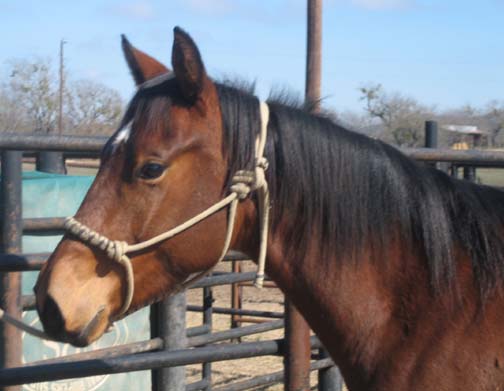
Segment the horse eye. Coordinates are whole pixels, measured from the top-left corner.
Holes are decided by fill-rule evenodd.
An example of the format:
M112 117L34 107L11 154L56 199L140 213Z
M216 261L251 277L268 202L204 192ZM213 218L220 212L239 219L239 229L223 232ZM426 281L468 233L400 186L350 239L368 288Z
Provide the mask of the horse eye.
M158 163L154 163L150 162L152 163L146 163L141 169L139 173L140 178L149 180L150 179L155 179L161 176L165 170L165 166L162 165Z

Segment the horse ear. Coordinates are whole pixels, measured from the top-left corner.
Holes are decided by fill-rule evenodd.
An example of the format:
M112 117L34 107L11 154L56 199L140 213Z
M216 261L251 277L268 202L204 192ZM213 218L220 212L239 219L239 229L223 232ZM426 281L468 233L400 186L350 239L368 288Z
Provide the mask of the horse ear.
M174 40L172 52L172 64L177 81L184 97L191 100L196 99L202 91L206 73L198 48L190 36L185 31L178 27L174 27Z
M135 48L131 44L124 35L121 35L122 41L122 47L124 55L134 79L137 86L159 75L169 72L167 67L152 57Z

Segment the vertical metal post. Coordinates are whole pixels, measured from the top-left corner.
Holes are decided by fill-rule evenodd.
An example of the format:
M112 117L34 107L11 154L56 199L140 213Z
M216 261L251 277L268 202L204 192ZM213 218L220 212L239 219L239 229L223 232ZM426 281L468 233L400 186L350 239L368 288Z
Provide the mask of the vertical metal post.
M1 195L2 205L1 212L2 246L1 251L7 253L21 253L22 245L22 151L4 151L1 155L2 176L1 181ZM1 339L0 352L0 368L21 366L22 348L21 330L2 322L0 326ZM21 318L22 314L20 299L21 299L21 273L17 272L0 274L0 306L11 315L17 318ZM9 391L20 390L20 386L2 388Z
M320 370L318 373L318 391L342 391L343 387L343 378L337 366L333 366L328 368ZM320 349L319 354L319 358L322 359L330 357L328 353L325 349Z
M181 349L187 347L186 324L186 296L184 291L175 295L169 297L162 302L151 307L151 332L155 333L164 340L164 349L167 350ZM164 368L152 371L152 387L153 391L185 391L186 384L185 377L185 367L181 366L180 367Z
M465 180L468 180L474 182L476 181L476 168L473 166L464 166L463 171L463 176ZM478 148L481 144L481 134L474 134L473 137L473 148Z
M160 307L163 303L155 303L149 307L150 337L155 338L160 337L159 327L159 323L160 311L161 313ZM162 391L158 384L158 375L156 370L151 370L151 391Z
M212 333L212 325L213 303L213 296L211 287L203 287L203 324L209 326L209 332ZM202 364L202 376L203 380L208 380L208 385L202 390L207 391L211 391L212 388L211 383L212 380L211 375L211 362L207 362Z
M42 172L62 174L66 174L66 169L62 152L42 151L37 154L36 161L36 170Z
M291 391L310 390L310 359L311 355L310 340L310 331L306 322L302 316L293 305L287 299L285 302L285 337L287 344L284 360L285 371L284 386L285 390ZM307 50L305 96L305 100L309 108L314 111L318 111L320 107L321 75L321 52L322 30L322 0L307 0Z
M451 176L454 178L458 178L458 165L457 165L453 163L451 165Z
M318 111L320 107L321 85L322 53L322 0L307 0L307 52L306 71L305 98L310 107L315 111Z
M435 121L425 121L425 148L438 148L439 144L438 143L438 123ZM434 163L427 163L440 170L448 173L450 169L450 163L442 162Z
M284 382L284 389L287 391L301 391L310 389L310 360L311 356L310 335L310 330L305 320L292 303L285 299L285 338L287 342L286 346L286 350L284 358L285 375Z
M232 283L231 286L231 309L242 309L242 294L243 290L242 286L238 283ZM231 328L235 328L241 326L240 317L238 314L231 314ZM239 261L233 260L232 263L232 273L241 273L241 265ZM233 341L240 342L241 338L238 338Z
M426 121L425 124L425 147L428 148L437 148L438 146L438 125L436 121Z
M436 121L426 121L425 124L425 147L428 148L437 148L438 146L438 125ZM431 163L425 163L429 166L433 166L431 167L437 168L439 167L439 163L433 162Z
M475 167L471 166L464 166L463 169L463 178L468 181L475 182L476 180L476 172Z

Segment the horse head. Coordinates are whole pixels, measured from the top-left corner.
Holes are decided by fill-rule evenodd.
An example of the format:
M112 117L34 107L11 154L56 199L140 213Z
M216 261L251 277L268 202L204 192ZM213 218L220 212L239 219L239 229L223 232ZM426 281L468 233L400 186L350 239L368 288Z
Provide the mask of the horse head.
M223 198L227 191L228 159L223 143L223 125L216 84L208 77L198 49L191 37L181 29L175 27L172 54L173 72L153 58L135 48L123 37L122 45L127 62L138 88L117 131L103 148L99 172L74 218L80 223L110 240L132 244L145 241L182 223ZM134 293L127 309L123 308L128 292L126 270L99 247L90 245L71 233L65 235L40 273L35 289L38 312L46 332L55 338L77 345L87 345L100 337L114 320L173 293L192 274L207 270L215 264L222 250L227 228L227 214L223 209L174 238L130 255L133 275ZM235 232L230 243L236 244L241 233L254 227L255 205L247 198L237 210Z

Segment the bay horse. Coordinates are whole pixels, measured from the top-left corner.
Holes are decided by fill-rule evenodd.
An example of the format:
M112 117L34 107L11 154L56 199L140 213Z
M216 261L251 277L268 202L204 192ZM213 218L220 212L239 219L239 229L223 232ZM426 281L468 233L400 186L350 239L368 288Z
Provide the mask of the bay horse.
M265 156L270 164L265 176L271 191L271 214L267 248L266 271L309 322L339 367L350 390L504 390L504 302L502 291L504 268L504 193L495 189L454 179L433 168L413 161L391 146L343 128L324 116L310 114L301 107L271 98ZM261 126L260 101L250 92L209 78L199 51L191 36L175 27L171 70L122 39L124 54L138 88L118 129L103 149L99 172L74 219L106 237L134 244L142 242L181 223L227 196L234 172L254 167L254 142ZM211 269L222 250L227 224L227 213L223 209L179 235L131 256L135 291L126 313L121 310L126 296L124 269L103 251L69 234L65 235L42 270L35 288L38 312L46 332L57 339L84 346L99 338L113 321L174 292L192 274ZM257 197L254 192L239 203L231 247L256 258L260 247Z

